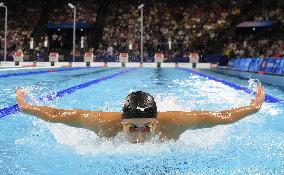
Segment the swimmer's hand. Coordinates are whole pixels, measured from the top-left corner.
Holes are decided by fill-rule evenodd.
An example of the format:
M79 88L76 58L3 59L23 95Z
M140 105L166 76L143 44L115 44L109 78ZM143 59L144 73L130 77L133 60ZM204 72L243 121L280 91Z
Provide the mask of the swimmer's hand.
M259 110L260 110L261 107L264 101L265 97L264 93L264 89L263 86L257 86L256 91L256 98L252 100L251 101L250 105L253 107L254 107Z
M21 109L25 108L29 106L30 106L30 104L26 102L26 98L27 94L23 89L17 87L16 90L16 99L18 104Z

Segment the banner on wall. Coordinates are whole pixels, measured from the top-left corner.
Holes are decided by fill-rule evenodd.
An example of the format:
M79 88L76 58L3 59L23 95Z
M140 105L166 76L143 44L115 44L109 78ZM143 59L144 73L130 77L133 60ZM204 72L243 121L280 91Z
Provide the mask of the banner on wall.
M240 59L238 65L238 70L247 71L248 71L251 65L252 59L251 58L247 58L245 59Z
M267 21L245 21L237 25L238 28L242 28L257 27L269 27L273 25L274 23L274 21L269 20Z
M257 72L262 72L270 74L284 74L284 58L279 59L271 58L240 58L236 59L231 59L227 66L228 68L242 71Z
M248 71L253 72L258 72L260 67L260 62L262 62L262 59L252 58L251 61L251 63Z
M48 23L47 27L49 28L47 29L73 29L73 23L69 22L66 22L62 23ZM91 24L82 22L76 22L76 29L89 29L91 28Z
M276 74L284 74L284 59L277 59L276 61L275 68L273 72Z
M277 60L273 58L269 58L264 60L266 61L266 66L264 68L264 72L267 73L274 73L274 71L276 63Z

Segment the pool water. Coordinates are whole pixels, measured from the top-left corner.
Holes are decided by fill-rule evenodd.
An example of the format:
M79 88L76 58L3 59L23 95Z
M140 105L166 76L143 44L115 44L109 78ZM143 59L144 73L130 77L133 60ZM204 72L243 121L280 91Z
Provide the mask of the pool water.
M264 103L262 108L258 113L241 120L234 124L196 130L189 130L182 134L178 141L171 140L162 142L155 138L146 143L132 144L125 142L121 133L113 139L100 138L94 133L84 129L73 128L60 124L49 123L32 116L21 113L9 114L2 114L0 121L0 174L142 174L284 174L284 121L283 117L284 103ZM169 68L107 68L98 67L94 68L66 69L62 71L46 69L44 73L34 74L26 74L29 70L14 71L12 76L1 76L11 74L9 71L0 71L0 78L1 100L0 109L8 108L16 104L15 95L15 87L23 87L29 94L28 101L33 104L53 106L66 109L81 109L111 111L121 111L123 100L130 92L140 90L148 92L153 95L157 103L158 111L177 110L189 111L194 109L201 110L222 110L249 104L251 95L243 91L237 90L220 82L208 79L181 69ZM248 81L224 75L217 74L207 70L200 70L201 73L245 87L249 85ZM265 93L279 99L284 99L283 89L277 87L265 85Z

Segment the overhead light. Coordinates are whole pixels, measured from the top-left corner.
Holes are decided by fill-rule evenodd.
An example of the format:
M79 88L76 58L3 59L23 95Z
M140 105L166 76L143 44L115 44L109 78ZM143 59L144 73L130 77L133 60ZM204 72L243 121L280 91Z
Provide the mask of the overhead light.
M73 9L76 7L72 4L70 3L69 3L68 2L68 6Z
M3 7L4 5L4 3L2 2L0 2L0 7Z
M144 4L142 4L138 6L138 9L142 9L144 6Z

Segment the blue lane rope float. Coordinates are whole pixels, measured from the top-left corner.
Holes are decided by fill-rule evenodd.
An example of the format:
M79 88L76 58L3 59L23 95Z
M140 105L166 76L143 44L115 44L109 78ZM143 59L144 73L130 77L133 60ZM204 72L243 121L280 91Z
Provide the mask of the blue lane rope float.
M51 69L43 71L37 71L20 73L6 74L0 75L0 78L4 78L18 76L24 76L28 75L39 74L52 73L59 72L70 71L83 69L87 69L98 68L102 66L97 66L95 67L82 67L72 68L56 69Z
M41 101L45 99L46 100L51 101L57 98L63 97L65 95L73 93L78 90L81 89L85 88L97 83L122 75L134 70L138 69L140 68L130 68L132 69L123 70L118 72L111 75L102 77L88 82L75 86L69 88L47 96L39 98ZM0 110L0 118L2 118L6 116L20 112L20 109L17 103L8 107L1 109Z
M182 70L183 70L190 73L201 76L202 77L207 78L207 79L222 83L223 84L233 88L237 90L241 90L251 95L252 91L245 87L240 86L231 82L220 79L218 79L214 77L204 74L200 72L191 70L192 69L184 68L176 68ZM269 103L279 103L284 104L284 100L277 98L267 94L265 94L265 101Z

